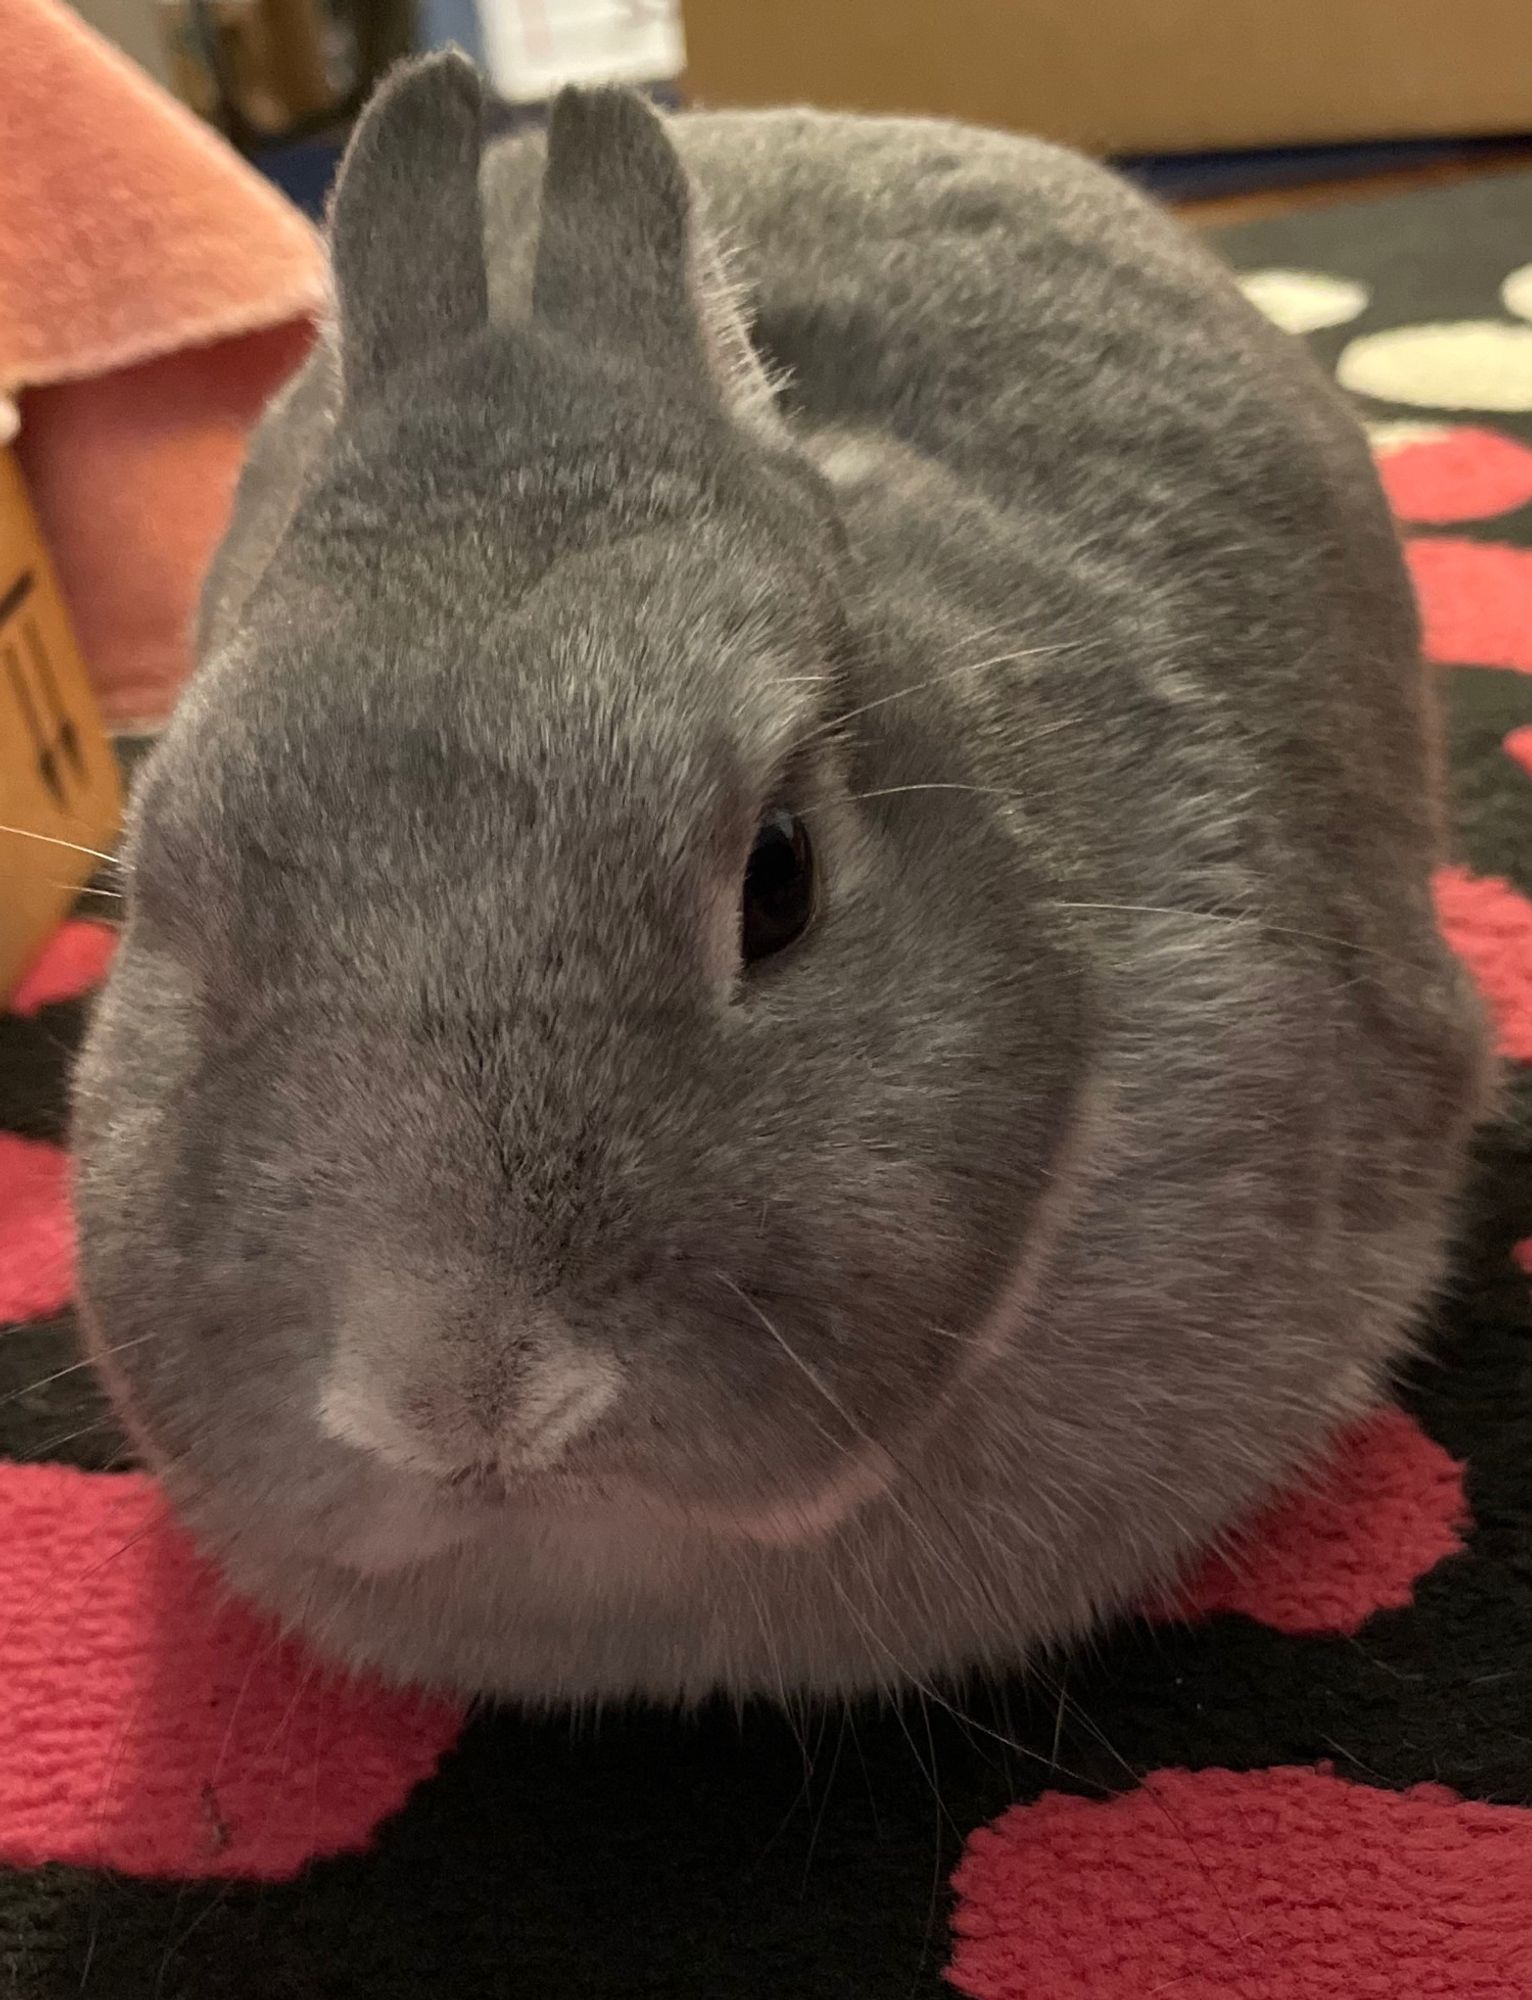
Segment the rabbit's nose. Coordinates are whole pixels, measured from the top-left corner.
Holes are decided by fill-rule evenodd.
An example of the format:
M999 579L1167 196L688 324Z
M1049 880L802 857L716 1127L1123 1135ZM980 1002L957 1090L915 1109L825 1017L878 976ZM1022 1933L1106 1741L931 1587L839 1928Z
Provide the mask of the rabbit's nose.
M530 1476L554 1467L573 1443L593 1429L618 1394L617 1365L549 1327L498 1342L486 1336L469 1347L431 1340L396 1370L362 1335L343 1338L322 1390L318 1412L320 1426L330 1437L392 1468L435 1480L467 1497L492 1498Z

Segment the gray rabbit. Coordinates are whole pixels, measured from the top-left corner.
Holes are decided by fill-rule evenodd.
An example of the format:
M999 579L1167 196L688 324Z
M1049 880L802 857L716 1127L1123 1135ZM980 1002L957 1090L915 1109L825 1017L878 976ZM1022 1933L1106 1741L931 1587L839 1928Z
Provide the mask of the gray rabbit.
M1363 438L1335 391L1197 244L1107 171L1045 144L933 123L783 113L662 117L625 91L566 92L542 135L498 138L472 66L450 54L396 72L360 123L332 209L336 323L260 428L204 606L201 665L145 775L133 815L128 929L78 1079L79 1202L91 1343L131 1433L196 1535L238 1585L337 1654L402 1678L541 1701L858 1689L1020 1664L1163 1587L1380 1395L1437 1277L1468 1132L1491 1087L1480 1015L1432 920L1439 776L1409 588Z

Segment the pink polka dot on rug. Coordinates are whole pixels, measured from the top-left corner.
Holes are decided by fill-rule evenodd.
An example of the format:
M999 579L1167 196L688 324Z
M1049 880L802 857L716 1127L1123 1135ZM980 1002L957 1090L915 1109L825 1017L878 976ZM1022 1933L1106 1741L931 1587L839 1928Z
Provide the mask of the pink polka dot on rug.
M1445 938L1471 971L1495 1021L1499 1053L1512 1060L1532 1062L1532 904L1519 890L1497 877L1477 877L1458 865L1438 869L1434 881L1437 915Z
M104 980L116 948L117 934L113 928L96 922L79 920L64 923L54 934L27 972L9 1002L10 1011L32 1016L45 1005L81 997L97 988Z
M1474 665L1532 672L1532 551L1480 544L1449 537L1413 537L1406 543L1406 551L1422 613L1424 650L1428 659L1441 666Z
M1525 725L1509 731L1504 741L1505 751L1528 775L1532 777L1532 725Z
M970 2000L1410 2000L1507 2000L1532 1993L1532 1811L1466 1802L1440 1785L1393 1792L1350 1784L1323 1770L1277 1768L1246 1773L1157 1771L1133 1792L1105 1803L1049 1793L973 1834L953 1879L955 1949L947 1977Z
M53 1863L103 1867L137 1876L287 1879L316 1857L361 1848L435 1767L458 1733L460 1714L446 1703L335 1673L234 1600L168 1515L157 1488L143 1475L87 1473L63 1466L0 1464L0 1846L0 1865L23 1868Z
M1389 1408L1354 1428L1340 1441L1332 1457L1242 1531L1226 1551L1208 1559L1169 1608L1169 1615L1193 1619L1219 1612L1236 1612L1294 1635L1354 1634L1373 1614L1409 1605L1418 1579L1464 1547L1461 1532L1467 1520L1462 1467L1401 1410Z
M74 1277L74 1231L68 1196L68 1166L65 1154L56 1146L0 1132L0 1322L42 1317L62 1310L72 1297Z
M1492 517L1518 508L1532 500L1532 450L1510 438L1485 429L1463 425L1440 436L1406 444L1379 457L1379 474L1393 509L1401 521L1424 524L1447 523Z

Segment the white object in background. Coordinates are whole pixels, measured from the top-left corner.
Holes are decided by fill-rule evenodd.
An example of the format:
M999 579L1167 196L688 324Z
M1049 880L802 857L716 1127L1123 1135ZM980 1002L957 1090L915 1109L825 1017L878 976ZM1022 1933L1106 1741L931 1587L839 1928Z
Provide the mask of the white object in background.
M476 0L486 65L497 91L513 103L537 103L552 97L564 84L661 83L678 79L685 60L679 9L674 0Z
M1371 294L1365 285L1317 272L1282 269L1264 269L1240 277L1238 281L1247 298L1278 326L1293 334L1304 334L1346 323L1366 309Z
M1476 410L1511 413L1532 411L1532 326L1485 320L1399 326L1353 340L1343 351L1336 365L1336 378L1345 389L1381 402L1447 410Z
M1524 264L1509 274L1502 284L1501 291L1502 302L1508 311L1523 319L1532 320L1532 264Z

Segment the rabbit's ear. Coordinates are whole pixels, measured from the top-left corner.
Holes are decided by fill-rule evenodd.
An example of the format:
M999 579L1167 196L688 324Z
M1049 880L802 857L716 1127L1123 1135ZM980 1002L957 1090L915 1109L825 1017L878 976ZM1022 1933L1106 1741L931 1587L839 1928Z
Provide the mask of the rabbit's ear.
M487 285L479 177L484 113L482 85L473 63L452 49L397 68L374 96L351 138L331 206L329 232L337 297L342 388L348 401L375 390L395 369L473 333L487 318Z
M562 90L552 109L540 203L540 230L532 286L532 316L575 341L636 351L665 370L689 369L710 378L736 412L764 419L772 410L772 388L752 346L737 293L728 280L723 254L705 227L695 189L660 115L637 92L619 88Z

